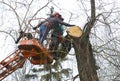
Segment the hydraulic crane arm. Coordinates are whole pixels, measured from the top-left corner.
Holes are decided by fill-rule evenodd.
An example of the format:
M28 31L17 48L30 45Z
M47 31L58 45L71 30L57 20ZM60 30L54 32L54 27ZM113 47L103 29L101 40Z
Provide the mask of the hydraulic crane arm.
M15 71L20 68L22 68L23 65L26 59L24 57L20 56L20 53L22 53L18 50L16 50L16 51L0 62L0 81L1 81L6 77Z

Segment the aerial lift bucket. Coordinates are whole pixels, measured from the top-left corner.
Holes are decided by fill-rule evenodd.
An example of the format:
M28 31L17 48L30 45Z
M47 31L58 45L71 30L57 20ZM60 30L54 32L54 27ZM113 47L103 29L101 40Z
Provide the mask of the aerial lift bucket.
M31 63L36 65L39 64L48 64L52 63L53 59L53 58L48 50L45 48L44 47L41 43L37 42L39 41L35 39L28 39L30 40L26 39L21 40L18 44L18 47L21 51L24 57L29 59Z

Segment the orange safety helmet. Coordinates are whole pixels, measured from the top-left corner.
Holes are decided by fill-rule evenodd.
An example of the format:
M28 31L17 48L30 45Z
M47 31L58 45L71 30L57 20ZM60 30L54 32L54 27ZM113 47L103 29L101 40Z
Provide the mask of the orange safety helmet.
M52 15L55 17L61 17L61 15L57 12L56 12Z
M61 14L60 14L57 12L56 12L52 15L55 17L61 18L59 19L63 21L65 19L63 18L62 18Z

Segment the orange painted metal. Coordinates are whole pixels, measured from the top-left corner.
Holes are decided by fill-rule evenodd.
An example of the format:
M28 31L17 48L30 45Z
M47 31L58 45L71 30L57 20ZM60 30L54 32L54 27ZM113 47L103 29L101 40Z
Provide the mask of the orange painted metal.
M15 52L10 55L0 62L0 81L1 81L6 77L18 69L23 67L24 63L26 60L24 57L20 56L21 52L18 50L15 51Z
M51 64L53 62L53 58L49 51L45 48L44 47L38 40L34 39L28 39L25 37L21 39L21 40L18 44L18 50L17 50L13 53L0 62L0 81L1 81L6 77L18 69L23 67L24 64L27 59L30 60L31 63L35 65L46 64Z
M18 45L18 48L21 50L24 57L29 59L31 63L35 65L40 64L48 64L52 63L53 59L53 58L48 50L45 48L44 47L41 43L37 42L39 41L34 39L27 40L29 39L24 39L20 41Z

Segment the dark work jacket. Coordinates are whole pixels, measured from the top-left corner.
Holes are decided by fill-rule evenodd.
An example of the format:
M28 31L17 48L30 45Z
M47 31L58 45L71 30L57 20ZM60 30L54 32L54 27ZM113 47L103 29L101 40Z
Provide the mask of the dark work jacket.
M50 23L51 28L55 28L60 26L61 25L69 26L73 26L75 25L71 25L67 23L66 23L59 19L55 17L51 17L46 20Z
M48 21L50 25L49 24L50 28L54 29L53 35L62 35L63 34L63 30L62 25L69 26L73 26L75 25L71 25L67 23L66 23L59 19L55 17L51 17L46 20Z

